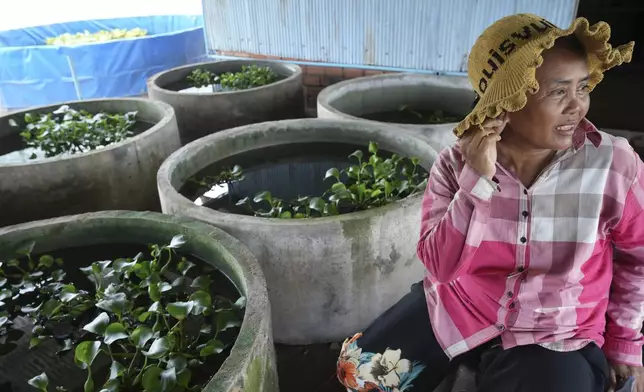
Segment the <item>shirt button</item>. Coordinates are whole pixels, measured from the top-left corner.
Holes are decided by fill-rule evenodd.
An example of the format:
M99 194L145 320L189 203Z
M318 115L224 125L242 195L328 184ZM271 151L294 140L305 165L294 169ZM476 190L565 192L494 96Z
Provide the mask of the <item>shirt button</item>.
M514 309L515 307L515 303L513 302L509 304L509 309Z
M520 241L525 244L527 242L527 238L525 237L521 237Z
M527 189L524 189L523 192L526 196L528 193Z
M513 296L513 292L509 291L508 293L507 291L507 296L510 298L514 297Z
M505 330L505 326L501 324L502 325L498 325L497 328L502 331Z
M524 267L520 267L516 270L521 273L525 271L525 268Z
M522 214L523 217L528 217L529 214L528 211L523 211Z

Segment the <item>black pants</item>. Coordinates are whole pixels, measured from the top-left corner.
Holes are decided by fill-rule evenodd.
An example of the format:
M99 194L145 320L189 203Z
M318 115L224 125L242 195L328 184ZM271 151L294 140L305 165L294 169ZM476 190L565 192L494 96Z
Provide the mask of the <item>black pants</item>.
M410 391L430 392L441 383L447 374L464 361L474 366L479 374L477 382L479 392L604 392L609 384L609 366L603 353L597 345L591 344L578 351L568 352L555 352L536 345L522 346L503 351L498 338L468 353L462 355L450 362L437 342L430 324L422 283L412 285L412 291L404 297L375 321L363 334L357 343L364 352L383 353L386 349L401 350L403 358L419 362L426 367L413 382L413 386Z

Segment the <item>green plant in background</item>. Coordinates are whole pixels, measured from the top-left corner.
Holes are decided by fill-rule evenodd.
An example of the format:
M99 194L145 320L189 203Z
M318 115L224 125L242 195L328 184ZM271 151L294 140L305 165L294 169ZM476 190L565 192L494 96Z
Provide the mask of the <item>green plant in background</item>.
M238 201L236 205L245 209L250 214L260 217L291 219L311 218L335 215L370 209L391 203L423 190L427 184L427 173L420 169L418 158L405 158L394 155L386 159L378 155L378 144L371 142L368 149L370 155L366 158L360 149L349 155L356 163L345 169L330 168L326 173L324 180L335 180L330 188L322 195L317 197L305 196L289 201L279 198L266 191L259 192L253 197L247 197Z
M210 71L199 68L197 68L190 73L186 78L186 79L191 86L198 88L205 87L216 84L219 84L219 77Z
M46 157L51 157L63 154L72 154L85 152L107 146L121 141L133 135L133 129L137 112L131 112L124 114L113 114L101 113L93 114L83 110L76 111L65 104L55 111L40 115L28 113L24 114L24 130L20 131L20 135L27 146L36 148L44 152ZM15 120L11 119L9 124L15 127L20 127ZM36 158L35 153L31 158Z
M261 67L254 65L242 66L241 72L228 72L220 75L216 75L210 71L199 68L194 70L186 79L189 84L193 87L203 87L213 85L221 85L221 89L231 91L242 90L267 85L273 83L278 80L278 76L269 66Z
M82 290L65 281L66 275L60 267L64 262L46 254L35 260L31 255L33 244L20 251L18 258L0 264L0 276L2 305L5 310L0 313L0 337L8 338L13 319L18 316L26 317L34 324L30 347L37 347L43 340L54 339L60 344L60 355L73 351L74 361L80 368L88 370L83 392L149 391L172 392L201 390L202 385L193 380L193 371L234 343L236 336L230 329L241 325L241 314L246 300L242 297L236 302L215 294L212 275L195 273L195 264L175 252L185 243L183 236L177 235L167 246L150 245L148 254L140 253L134 257L96 262L81 270L93 286L92 292ZM27 381L31 386L47 392L49 380L45 372ZM100 361L110 366L105 380L95 380ZM0 339L0 346L12 343Z
M219 174L211 176L205 176L197 178L191 178L190 181L200 186L205 187L211 188L218 185L235 182L242 181L244 178L243 172L241 166L235 165L232 169L228 168L223 169Z
M55 45L59 46L68 45L73 45L98 42L104 42L121 39L130 38L142 37L147 35L147 30L139 28L127 29L120 29L116 28L111 30L101 30L92 34L87 30L75 34L67 33L62 34L56 37L46 38L46 45Z
M461 117L447 113L440 109L437 109L427 113L423 114L416 110L412 109L406 105L402 105L397 109L402 112L407 112L417 117L427 124L438 124L458 122L462 120L462 117Z
M234 73L229 72L220 76L222 88L233 90L241 90L258 87L273 83L278 80L278 76L269 66L261 67L254 65L242 66L242 71Z

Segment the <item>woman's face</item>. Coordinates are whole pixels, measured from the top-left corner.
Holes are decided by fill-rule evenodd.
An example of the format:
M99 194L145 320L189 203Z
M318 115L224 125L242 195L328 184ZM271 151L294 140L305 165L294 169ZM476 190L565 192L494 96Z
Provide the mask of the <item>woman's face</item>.
M526 105L522 110L509 114L508 128L503 135L504 139L518 142L522 145L536 149L561 150L569 148L572 144L572 136L577 126L587 113L590 105L588 82L589 75L586 57L563 46L556 46L543 52L543 63L536 71L536 78L540 87L539 91L533 95L528 95L528 100Z

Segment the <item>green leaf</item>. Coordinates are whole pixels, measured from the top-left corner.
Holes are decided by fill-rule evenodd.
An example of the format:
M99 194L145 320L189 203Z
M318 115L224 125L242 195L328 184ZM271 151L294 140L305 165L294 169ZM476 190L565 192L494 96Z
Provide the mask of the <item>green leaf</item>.
M177 375L177 385L178 385L184 388L188 388L191 378L192 374L190 369L188 368L183 368Z
M147 391L161 391L161 374L163 370L157 366L151 366L146 369L143 375L142 380L142 384L143 388Z
M44 317L50 318L58 314L58 313L62 308L62 303L57 300L51 299L44 303L44 304L42 308L41 315L46 316Z
M179 320L183 320L189 315L193 308L195 303L192 300L187 302L179 302L169 303L166 308L166 309L171 316Z
M259 203L263 201L266 201L270 203L272 200L272 196L271 192L265 191L264 191L256 194L253 200L255 203Z
M310 208L319 212L323 212L326 203L321 198L317 197L312 197L309 202L309 206Z
M0 327L1 327L8 323L9 322L9 318L6 316L0 316Z
M220 310L215 313L217 331L220 332L224 331L230 328L237 327L241 326L241 322L235 314L235 313L229 310Z
M106 329L109 324L110 320L108 314L104 312L102 312L92 321L84 326L83 329L85 330L101 336L104 334Z
M40 391L47 392L48 390L48 386L49 382L47 374L44 372L28 380L28 384L40 390Z
M82 364L86 366L82 367L84 368L91 366L91 365L98 354L101 346L101 342L97 341L84 341L77 346L75 350L75 359Z
M195 264L189 261L184 258L179 262L177 267L180 273L185 276L188 271L195 266Z
M291 219L292 217L292 213L289 211L283 211L279 216L279 218L284 219Z
M175 249L181 247L186 241L184 235L180 235L177 235L172 238L170 245L167 246L167 248L170 248Z
M61 349L56 352L57 355L61 355L73 349L73 343L71 339L65 339L64 344L64 345Z
M125 309L128 307L129 303L127 299L126 294L121 292L111 295L105 299L95 304L96 307L118 315L122 315Z
M71 301L80 295L79 293L67 292L62 292L60 295L60 300L64 303L70 302Z
M174 335L169 335L164 337L158 338L154 340L149 350L142 353L146 356L153 359L159 359L165 356L174 346L175 341L174 339Z
M30 339L29 348L31 349L41 344L43 340L43 339L39 337L35 337L35 336Z
M199 314L203 313L204 309L212 307L212 298L209 293L202 290L200 290L193 293L190 297L190 301L194 302L195 306L195 314Z
M176 384L177 380L175 370L174 368L163 370L155 365L148 368L144 373L142 379L142 384L146 391L163 392L170 391Z
M119 340L128 338L129 337L123 324L119 323L111 323L106 329L104 335L104 341L107 345L111 345L114 342Z
M59 282L63 280L65 278L66 274L64 271L59 269L52 272L51 276L53 280Z
M41 266L47 268L51 267L54 263L54 259L52 256L48 255L44 255L39 258L39 266Z
M148 310L148 312L154 313L158 313L162 311L162 307L160 302L156 302L152 304Z
M21 311L24 313L28 313L26 314L37 312L41 308L43 304L42 303L35 307L29 306L25 306L21 307Z
M377 154L378 150L378 144L374 142L370 142L369 145L369 152L372 154Z
M138 318L139 322L143 323L144 322L148 319L151 313L151 312L147 311L149 312L144 312L139 315Z
M157 302L161 300L161 291L159 287L158 283L151 283L148 288L148 293L151 300Z
M206 357L212 355L221 353L225 348L226 347L223 342L220 341L216 339L213 339L208 342L200 351L199 355L202 357Z
M349 157L354 157L360 162L362 161L363 157L363 152L360 150L356 150L356 151L349 155Z
M7 279L3 277L0 277L0 287L4 286L7 283Z
M188 365L187 359L184 356L176 354L173 354L168 361L168 368L173 367L178 372L179 372L187 367Z
M2 289L4 290L0 291L0 300L4 300L12 297L12 291L8 289Z
M170 283L166 282L160 282L158 286L161 293L163 293L171 290L172 289L172 285Z
M115 360L113 360L110 368L110 372L109 379L112 380L121 377L124 373L126 369L121 363Z
M153 331L149 327L143 326L139 326L133 331L131 335L131 339L135 346L139 348L143 348L148 341L154 337Z
M338 169L336 168L330 168L332 169L328 169L326 173L324 178L325 180L328 178L333 177L337 179L339 182L340 177L340 173Z
M21 295L33 292L36 290L36 286L33 283L29 282L24 282L22 286L19 290L19 294L21 294Z
M199 289L208 292L210 291L211 278L207 275L203 275L196 278L191 285L191 287Z

